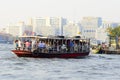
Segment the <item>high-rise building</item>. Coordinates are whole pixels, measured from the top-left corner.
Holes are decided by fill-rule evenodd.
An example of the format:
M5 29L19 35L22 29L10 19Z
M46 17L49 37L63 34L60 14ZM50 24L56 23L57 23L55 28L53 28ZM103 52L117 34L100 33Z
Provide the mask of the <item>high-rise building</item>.
M41 31L40 26L46 25L46 23L45 19L37 18L34 20L34 25L33 32L36 32L36 34L42 34Z
M55 28L55 35L63 35L63 27L66 23L66 19L65 19L61 17L50 17L50 25Z
M63 27L63 35L66 36L70 37L75 36L79 36L80 34L80 26L74 23L69 23Z
M39 17L41 18L36 18L35 21L34 28L34 32L35 32L39 35L46 35L44 36L49 35L62 35L63 33L63 25L65 25L66 21L66 20L61 17Z
M8 26L8 33L14 36L20 36L21 30L20 31L20 26L16 26L10 25L12 26Z
M101 24L102 26L102 19L99 17L84 17L81 22L82 30L82 35L86 37L87 38L95 38L96 29L100 27Z
M23 22L19 22L18 24L14 25L9 25L7 29L7 33L12 34L10 35L17 36L28 35L32 35L32 26L28 25L27 25Z
M96 30L96 33L95 37L98 42L99 40L99 43L106 42L107 42L108 36L106 30L106 28L100 27Z
M102 23L102 27L106 28L110 27L114 28L118 26L119 26L120 23L114 22L109 22L105 21Z

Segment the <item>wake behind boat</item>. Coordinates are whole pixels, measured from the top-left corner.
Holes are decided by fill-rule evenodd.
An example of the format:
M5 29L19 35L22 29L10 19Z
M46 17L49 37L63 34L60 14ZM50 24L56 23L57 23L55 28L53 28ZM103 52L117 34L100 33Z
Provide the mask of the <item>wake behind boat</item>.
M19 57L25 57L40 58L76 58L88 56L90 51L90 43L89 39L83 39L77 36L78 37L72 37L56 36L45 37L39 36L23 36L19 37L20 39L15 41L16 49L11 51L14 53Z

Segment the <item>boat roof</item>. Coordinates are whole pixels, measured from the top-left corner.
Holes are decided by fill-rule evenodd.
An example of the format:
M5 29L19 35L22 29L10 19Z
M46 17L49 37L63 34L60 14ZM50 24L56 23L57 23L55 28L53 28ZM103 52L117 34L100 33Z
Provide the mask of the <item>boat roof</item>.
M19 38L46 38L48 37L38 36L19 36Z
M66 37L54 36L46 36L48 37L44 36L19 36L19 38L32 38L45 39L58 39L67 40L65 39L72 40L87 40L84 38L82 38L78 37L80 38L76 37L78 38L74 37Z

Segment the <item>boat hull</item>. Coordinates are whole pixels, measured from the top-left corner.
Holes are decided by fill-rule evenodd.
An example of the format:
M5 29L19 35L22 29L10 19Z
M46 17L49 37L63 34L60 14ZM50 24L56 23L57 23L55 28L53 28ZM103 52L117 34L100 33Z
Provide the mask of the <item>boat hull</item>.
M25 57L38 58L77 58L84 57L89 55L89 52L73 53L56 53L58 52L54 53L41 53L35 54L29 51L17 50L13 50L11 51L19 57Z

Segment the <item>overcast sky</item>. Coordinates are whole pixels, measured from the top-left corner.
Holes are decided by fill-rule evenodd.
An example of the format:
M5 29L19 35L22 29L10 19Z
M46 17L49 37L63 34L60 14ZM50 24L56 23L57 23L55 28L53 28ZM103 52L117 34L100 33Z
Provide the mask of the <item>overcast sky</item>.
M35 17L50 16L54 17L55 16L59 16L67 18L71 20L80 20L84 17L89 16L97 17L101 17L105 20L109 21L120 22L120 0L0 0L0 26L2 27L8 25L10 23L12 23L17 22L21 20L22 21L29 19L27 18Z

